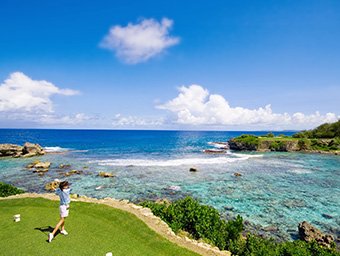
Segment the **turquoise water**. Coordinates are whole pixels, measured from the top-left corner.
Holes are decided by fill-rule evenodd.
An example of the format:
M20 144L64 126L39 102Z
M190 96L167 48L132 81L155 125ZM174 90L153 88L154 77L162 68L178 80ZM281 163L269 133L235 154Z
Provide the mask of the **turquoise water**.
M27 191L44 192L44 185L56 178L64 179L57 170L60 164L70 164L72 169L83 170L92 174L71 175L66 179L73 183L72 188L73 193L99 198L112 197L119 199L128 199L134 202L146 199L153 200L164 198L175 200L189 195L203 203L211 205L220 211L222 217L229 219L239 214L250 223L246 229L272 236L278 240L289 240L297 238L297 227L299 222L307 220L324 232L332 233L336 237L340 237L340 156L296 153L283 153L229 152L225 155L205 154L203 149L216 149L220 146L211 142L223 142L247 132L198 132L172 131L131 131L59 130L12 130L0 129L0 143L24 144L26 141L38 143L51 152L70 150L64 154L48 154L44 156L27 159L18 159L6 158L0 160L0 181L13 184ZM43 177L24 167L35 160L50 161L53 165ZM116 175L115 179L98 177L100 171L110 172ZM277 231L262 231L267 227L278 227ZM196 165L198 172L190 173L189 168ZM243 177L234 177L234 172L241 173ZM252 134L263 134L268 132L248 132Z

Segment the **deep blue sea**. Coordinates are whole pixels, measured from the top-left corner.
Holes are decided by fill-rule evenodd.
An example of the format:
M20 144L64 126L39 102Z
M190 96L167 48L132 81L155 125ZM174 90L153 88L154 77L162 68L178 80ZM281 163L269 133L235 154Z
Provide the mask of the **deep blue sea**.
M216 149L221 146L212 142L227 142L230 138L245 134L265 134L269 132L155 131L81 130L42 130L20 129L0 129L0 143L9 143L22 145L26 142L39 143L47 151L54 152L69 150L66 154L48 154L43 156L30 158L0 158L0 181L12 184L27 191L44 193L44 185L57 178L61 180L66 179L57 171L60 164L71 164L71 169L82 170L91 174L72 175L66 178L72 184L72 193L98 198L113 197L117 199L128 199L134 202L147 199L167 198L173 200L190 196L202 203L211 205L220 211L222 217L228 219L239 214L250 223L247 228L271 236L279 240L291 240L297 238L297 227L299 222L307 220L324 232L332 233L335 237L340 237L340 156L316 154L264 152L231 152L221 155L203 153L204 149ZM49 171L42 176L25 167L35 160L52 162ZM115 178L104 178L97 175L102 171L115 174ZM267 232L262 229L268 227L278 227L276 231ZM199 170L195 173L190 173L189 168L195 166ZM234 172L241 173L243 177L234 177ZM291 132L281 132L274 135L282 134L291 135Z

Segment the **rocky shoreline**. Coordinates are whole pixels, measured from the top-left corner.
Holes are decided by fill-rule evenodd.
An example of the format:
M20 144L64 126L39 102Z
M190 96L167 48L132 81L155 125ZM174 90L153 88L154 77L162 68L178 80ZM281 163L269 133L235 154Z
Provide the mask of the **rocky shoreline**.
M23 146L5 143L6 144L0 144L0 157L16 157L14 158L23 157L30 157L42 155L46 154L42 147L38 144L35 144L27 142Z
M231 150L240 151L249 151L268 152L272 151L281 152L289 152L312 153L324 154L335 155L340 155L340 150L338 151L328 151L308 149L300 149L299 144L298 146L299 141L298 140L294 140L280 141L273 139L274 140L269 140L261 141L261 143L257 144L248 143L243 141L239 141L235 140L237 138L231 138L228 142L229 147Z

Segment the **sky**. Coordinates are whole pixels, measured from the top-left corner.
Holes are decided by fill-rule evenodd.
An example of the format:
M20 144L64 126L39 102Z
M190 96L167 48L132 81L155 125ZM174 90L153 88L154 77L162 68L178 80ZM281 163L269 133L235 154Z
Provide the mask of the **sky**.
M311 129L323 123L337 121L340 117L340 0L273 0L159 1L100 1L72 0L45 1L1 0L0 5L0 128L110 129L193 130L290 130Z

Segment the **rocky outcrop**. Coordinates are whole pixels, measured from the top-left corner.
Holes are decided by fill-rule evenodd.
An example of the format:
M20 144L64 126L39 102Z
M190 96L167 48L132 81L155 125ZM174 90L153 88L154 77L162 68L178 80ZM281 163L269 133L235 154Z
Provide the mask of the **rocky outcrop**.
M235 138L231 138L228 142L229 143L229 147L231 150L246 151L256 151L258 149L258 145L254 144L250 144L242 141L235 141Z
M33 167L38 168L49 168L51 164L50 162L40 162L34 165L36 166Z
M210 149L202 151L207 154L227 154L227 151L223 150L213 150Z
M320 245L330 248L331 243L334 242L334 238L330 235L329 234L325 235L318 229L308 222L306 221L302 221L304 222L299 223L298 229L299 231L300 239L307 242L311 241L315 241Z
M27 142L22 146L11 144L0 144L0 157L6 157L4 156L15 157L30 157L40 155L44 155L45 153L42 147L38 144L34 144Z
M276 139L270 140L260 140L260 138L256 144L248 143L244 141L236 141L235 138L231 138L228 143L231 150L244 151L272 151L291 152L298 151L300 150L298 146L298 140L274 140Z
M38 155L44 155L45 153L42 147L38 144L34 144L27 142L24 145L23 150L22 148L23 157L30 157Z
M45 186L45 190L49 191L53 191L57 188L59 188L60 180L56 179L52 182L50 183L49 183Z
M196 167L192 167L188 170L191 172L197 172L197 168Z
M97 175L105 177L115 177L115 175L111 173L105 172L101 172Z
M298 151L299 149L297 140L287 141L266 140L264 140L266 141L262 140L259 144L257 151L274 151L289 152Z

